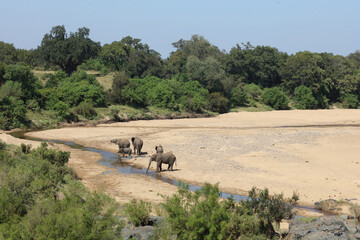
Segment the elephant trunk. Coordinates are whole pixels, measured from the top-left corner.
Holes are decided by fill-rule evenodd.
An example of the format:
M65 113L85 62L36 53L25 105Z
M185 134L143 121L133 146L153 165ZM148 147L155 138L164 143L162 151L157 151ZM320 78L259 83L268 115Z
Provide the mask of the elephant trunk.
M147 174L150 167L152 161L150 159L148 167L146 171Z

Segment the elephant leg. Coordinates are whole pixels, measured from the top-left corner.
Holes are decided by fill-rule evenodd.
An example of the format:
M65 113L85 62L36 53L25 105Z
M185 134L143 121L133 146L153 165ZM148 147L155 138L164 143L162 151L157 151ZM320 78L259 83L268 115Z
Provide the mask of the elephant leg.
M156 167L157 172L161 172L161 162L159 162L161 161L157 162L157 169Z

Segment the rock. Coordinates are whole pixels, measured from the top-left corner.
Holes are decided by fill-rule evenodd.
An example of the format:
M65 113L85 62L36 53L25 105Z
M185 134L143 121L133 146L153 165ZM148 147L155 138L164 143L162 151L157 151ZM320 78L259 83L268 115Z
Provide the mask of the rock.
M333 199L326 199L328 200L324 200L319 202L315 202L315 208L320 209L318 210L329 211L333 211L338 210L338 201L337 201Z
M128 224L123 228L122 232L122 236L124 240L132 239L143 240L149 240L155 232L157 226L161 225L163 221L163 217L158 217L154 216L149 219L148 225L135 227L129 222L125 221Z
M304 222L300 219L296 219L290 224L290 228L289 233L286 239L297 239L315 239L320 240L324 239L328 240L355 239L359 239L356 237L360 235L359 229L358 231L355 221L346 219L342 219L337 216L332 216L330 217L322 217L315 220L311 222Z

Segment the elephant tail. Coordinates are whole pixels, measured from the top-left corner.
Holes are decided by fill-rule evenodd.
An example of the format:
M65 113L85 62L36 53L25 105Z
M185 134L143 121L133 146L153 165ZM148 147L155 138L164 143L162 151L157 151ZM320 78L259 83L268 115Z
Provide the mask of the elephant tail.
M175 163L176 168L177 166L177 160L175 156L175 162L174 160Z

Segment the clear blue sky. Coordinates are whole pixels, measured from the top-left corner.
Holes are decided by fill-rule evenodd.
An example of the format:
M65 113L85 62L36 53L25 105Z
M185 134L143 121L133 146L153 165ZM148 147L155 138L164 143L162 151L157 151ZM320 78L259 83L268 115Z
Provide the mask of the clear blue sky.
M235 44L249 41L252 45L268 45L290 54L306 50L314 52L330 52L337 54L346 55L360 49L360 0L354 0L246 0L226 0L218 1L206 0L69 0L0 0L0 41L14 44L16 48L22 48L26 49L35 48L40 44L44 34L49 32L53 26L64 25L68 31L74 32L80 27L88 27L90 31L90 38L103 44L119 40L128 35L141 39L165 58L174 50L171 44L181 39L190 39L191 35L196 34L202 35L214 45L228 52Z

